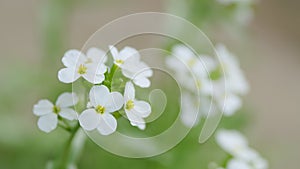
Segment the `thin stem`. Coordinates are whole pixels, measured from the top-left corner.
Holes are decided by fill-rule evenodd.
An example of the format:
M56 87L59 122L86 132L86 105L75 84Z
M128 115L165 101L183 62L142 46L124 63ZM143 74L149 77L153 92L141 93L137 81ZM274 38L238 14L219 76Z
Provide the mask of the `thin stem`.
M110 89L108 90L111 90L112 80L116 70L119 68L117 65L113 64L113 65L108 75L107 76L108 80L107 78L108 84L108 86L106 86Z
M72 129L71 134L63 153L60 164L58 168L59 169L67 169L67 168L69 164L68 164L71 152L71 148L73 140L77 132L80 127L79 123L77 123L77 124L73 130Z

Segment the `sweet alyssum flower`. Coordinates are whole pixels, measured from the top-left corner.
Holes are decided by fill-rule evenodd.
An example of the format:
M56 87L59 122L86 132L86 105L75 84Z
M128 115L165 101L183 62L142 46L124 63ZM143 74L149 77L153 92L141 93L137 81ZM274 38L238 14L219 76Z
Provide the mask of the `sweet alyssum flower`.
M78 78L83 77L83 78L91 83L95 84L99 84L105 79L104 74L107 70L107 68L104 63L106 62L107 58L107 57L103 51L99 49L95 48L90 48L87 53L87 55L85 55L81 52L77 50L70 50L66 52L62 59L63 64L66 68L61 69L58 73L58 78L61 82L66 83L71 83L77 80Z
M125 112L131 124L131 125L136 126L140 129L143 130L145 129L145 122L144 118L148 117L149 116L151 112L151 108L150 104L144 101L140 101L135 99L135 89L132 83L131 82L127 82L125 87L124 96L124 106Z
M96 129L98 130L100 134L104 135L108 135L111 134L116 131L117 125L117 121L111 113L112 113L120 109L123 105L123 96L118 92L109 92L109 90L106 86L103 85L99 86L95 86L91 89L89 94L90 104L93 107L83 111L80 115L78 119L82 128L88 131L90 131Z
M45 100L41 100L35 105L34 106L33 111L35 115L39 116L38 122L38 126L42 131L46 132L50 132L56 128L58 123L58 116L59 116L68 120L73 120L77 119L77 114L71 107L77 104L78 100L78 99L75 93L62 93L58 98L55 104L55 105L51 102L49 100L43 99Z
M234 130L230 130L220 129L216 134L216 141L221 148L225 151L233 156L233 161L229 162L228 165L228 169L234 169L232 166L250 167L250 169L266 169L268 168L268 164L265 159L264 159L259 155L260 154L248 146L248 142L244 136L239 132Z
M140 56L139 52L135 49L130 47L124 47L119 53L118 51L114 46L110 46L110 50L114 60L114 64L121 68L122 74L126 77L130 79L137 85L143 88L145 88L149 87L151 83L149 79L153 74L153 72L147 64L141 61L140 60Z

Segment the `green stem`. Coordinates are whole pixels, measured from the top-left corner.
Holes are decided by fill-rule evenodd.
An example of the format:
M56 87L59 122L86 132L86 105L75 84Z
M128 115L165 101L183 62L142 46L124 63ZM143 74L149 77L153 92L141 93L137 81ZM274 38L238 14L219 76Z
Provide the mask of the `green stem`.
M113 78L116 71L116 70L120 67L114 64L111 68L109 73L107 74L106 75L107 80L105 80L103 84L110 90L111 90L111 88L112 78Z
M71 134L69 140L68 140L65 148L62 155L60 163L57 169L67 169L70 164L70 158L72 154L72 146L75 136L78 131L80 127L79 123L77 123L77 125L75 127L71 132Z
M78 122L76 125L73 129L66 128L66 122L62 120L63 124L64 124L62 127L68 130L71 134L69 139L68 140L59 163L57 169L67 169L69 165L74 164L74 163L76 160L76 158L80 152L80 150L73 150L73 146L74 148L78 148L78 146L74 146L74 141L75 143L77 133L81 134L78 132L80 128L80 124ZM111 69L109 73L106 74L106 78L107 80L102 84L106 85L111 91L111 82L116 70L118 69L118 66L114 64ZM116 112L115 111L114 116L119 117L122 115L118 112ZM84 85L86 89L89 86ZM85 81L81 82L84 83L84 82ZM81 136L77 137L80 138L80 137Z

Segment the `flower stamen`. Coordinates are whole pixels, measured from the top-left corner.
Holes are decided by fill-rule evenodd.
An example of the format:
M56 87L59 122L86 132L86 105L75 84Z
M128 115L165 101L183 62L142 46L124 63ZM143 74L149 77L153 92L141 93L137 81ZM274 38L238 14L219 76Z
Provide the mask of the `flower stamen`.
M125 108L128 110L131 110L134 106L134 101L132 100L128 100L130 101L127 101Z
M56 115L57 114L61 111L61 108L57 106L53 106L53 111Z
M105 107L104 107L100 105L98 105L95 109L97 113L102 114L104 114L105 110Z
M117 59L116 62L118 64L123 64L125 62L123 60L119 59Z
M87 67L82 64L81 64L78 69L78 73L81 74L81 75L86 73L87 71Z

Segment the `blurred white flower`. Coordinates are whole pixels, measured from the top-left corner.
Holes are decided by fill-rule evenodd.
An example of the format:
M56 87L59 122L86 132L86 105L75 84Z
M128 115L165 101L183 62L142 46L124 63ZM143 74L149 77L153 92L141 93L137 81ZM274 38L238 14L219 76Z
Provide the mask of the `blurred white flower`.
M231 162L232 164L229 163L227 168L230 169L234 169L234 167L240 166L240 168L249 166L250 168L251 169L266 169L268 168L268 164L266 160L261 157L258 152L248 146L248 142L244 136L239 132L234 130L228 130L222 129L216 132L216 141L221 148L225 151L233 156L234 160Z
M221 70L225 71L223 72L225 77L222 77L215 82L214 83L214 93L215 99L220 108L221 109L222 109L225 115L229 116L234 114L237 110L241 108L242 104L242 99L238 96L243 95L245 95L249 90L249 86L241 69L238 61L233 54L230 53L224 45L220 44L216 46L216 50L219 57L220 62Z
M122 74L126 77L130 79L138 86L145 88L149 87L151 84L150 80L147 78L150 78L153 74L153 72L147 64L141 61L140 60L140 56L139 52L135 49L130 47L127 47L123 48L119 53L118 51L114 46L110 46L110 50L114 60L114 64L115 64L121 68Z
M234 158L235 159L231 159L228 163L226 169L252 169L252 167L246 162L242 160Z
M102 85L100 86L95 86L91 89L89 94L90 104L93 107L83 111L80 115L78 119L82 128L88 131L90 131L96 129L98 130L100 134L104 135L108 135L111 134L116 131L117 126L117 122L116 120L111 113L112 113L120 109L123 105L123 96L118 92L109 92L109 90L106 86Z
M248 148L248 143L246 139L241 133L237 131L231 130L220 129L216 134L216 141L220 147L228 153L234 156L240 157Z
M200 56L195 55L193 51L187 47L183 45L177 45L173 47L172 52L172 56L171 56L166 59L166 63L168 67L175 71L176 78L181 85L185 87L191 91L196 91L198 88L203 94L210 95L212 94L212 86L211 82L209 78L209 72L215 69L217 65L213 58L204 55L200 55Z
M58 78L61 82L66 83L71 83L75 81L79 78L82 77L86 80L90 82L90 83L97 84L101 83L104 79L104 74L107 70L105 63L107 59L107 57L103 51L99 49L95 48L91 48L87 51L87 55L85 55L81 52L77 50L70 50L66 52L62 59L63 64L67 68L62 68L58 73Z
M144 130L146 126L145 127L145 122L144 118L148 117L149 116L151 112L151 108L150 104L144 101L140 101L135 99L135 90L133 85L131 82L127 82L125 87L124 96L124 106L125 112L132 126L137 126L139 129Z
M35 115L39 116L38 125L39 128L43 131L48 133L55 129L57 127L58 121L58 116L60 116L68 120L73 120L77 119L77 113L71 108L69 107L76 105L78 101L78 98L75 93L62 93L58 98L55 104L55 105L51 102L49 100L43 99L45 100L41 100L36 104L34 105L33 112Z
M181 115L180 113L181 120L185 126L190 127L190 128L197 124L199 121L199 104L200 104L196 98L195 98L190 94L186 92L183 92L181 98Z
M249 86L247 81L246 80L243 72L241 69L238 61L234 55L228 51L226 47L222 44L218 44L217 46L216 44L216 50L218 54L220 61L226 77L226 82L227 90L230 92L243 95L243 94L247 94L249 90Z

